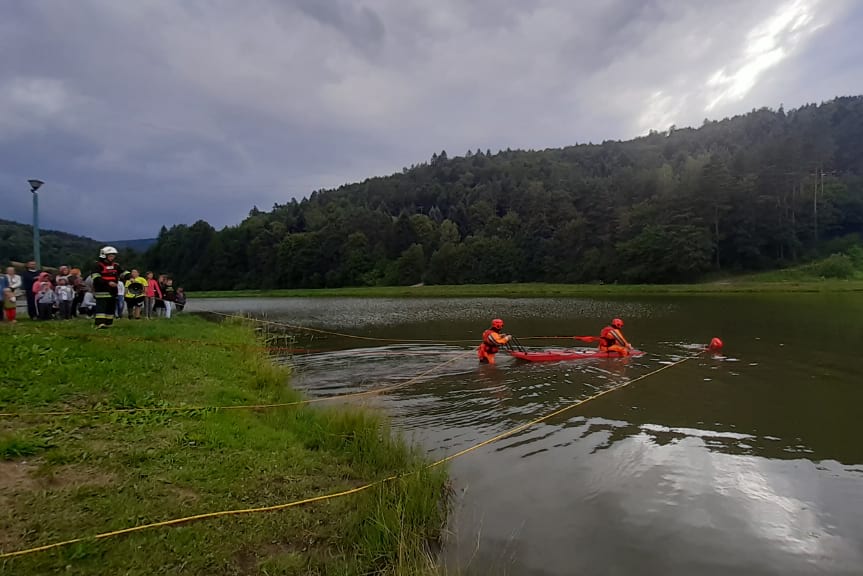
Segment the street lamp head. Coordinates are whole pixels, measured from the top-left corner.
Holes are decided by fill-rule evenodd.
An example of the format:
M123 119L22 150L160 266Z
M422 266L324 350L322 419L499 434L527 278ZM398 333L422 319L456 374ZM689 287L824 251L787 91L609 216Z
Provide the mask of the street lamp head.
M31 192L36 192L44 183L43 181L36 179L27 180L31 187Z

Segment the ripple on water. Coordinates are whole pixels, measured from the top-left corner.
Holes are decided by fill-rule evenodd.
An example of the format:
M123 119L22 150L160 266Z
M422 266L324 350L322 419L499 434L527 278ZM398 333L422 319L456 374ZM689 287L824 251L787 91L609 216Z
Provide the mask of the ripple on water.
M452 477L462 496L451 520L464 548L470 548L459 569L486 551L494 557L503 542L511 542L518 570L486 571L491 564L478 564L480 573L555 574L592 573L595 566L608 566L608 573L683 574L757 573L762 574L856 573L851 568L863 565L862 457L858 446L836 429L855 397L857 363L826 356L821 371L813 366L809 325L800 337L807 347L792 343L801 323L787 321L786 307L765 307L764 301L739 309L744 300L680 299L470 300L300 299L248 302L272 319L372 337L439 339L441 344L384 344L331 336L309 338L308 348L328 348L334 352L293 356L294 382L313 395L341 394L409 380L451 358L453 362L398 390L361 399L390 412L396 427L424 445L433 457L451 454L559 408L698 353L710 336L721 335L727 344L723 355L705 354L580 409L572 410L451 462ZM505 317L507 329L520 336L592 334L612 315L627 319L627 336L648 355L626 360L523 364L501 355L497 367L478 367L472 348L491 317ZM786 346L752 343L749 323L774 327ZM524 340L533 348L558 347L561 341ZM829 390L816 401L828 416L817 417L814 385ZM458 506L469 508L480 524L466 522ZM824 380L828 368L846 381Z

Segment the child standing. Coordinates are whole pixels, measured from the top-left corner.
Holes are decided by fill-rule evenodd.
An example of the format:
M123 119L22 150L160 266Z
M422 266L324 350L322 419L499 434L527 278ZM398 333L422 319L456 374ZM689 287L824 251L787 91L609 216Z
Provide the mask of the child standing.
M5 320L11 323L16 323L16 308L17 304L14 290L8 287L3 289L3 302L4 316Z
M58 305L60 318L64 320L71 318L71 314L74 297L74 291L72 287L68 285L67 278L62 276L57 279L58 285L55 291Z
M183 310L187 300L187 298L183 287L178 287L174 298L176 306L177 311L179 312Z
M57 299L53 287L50 282L44 281L37 283L39 286L39 290L36 295L36 299L38 314L38 318L41 320L48 320L52 319L55 305Z
M94 294L90 291L83 292L84 293L81 305L79 309L80 313L86 314L87 318L93 318L95 312L96 304L96 300Z

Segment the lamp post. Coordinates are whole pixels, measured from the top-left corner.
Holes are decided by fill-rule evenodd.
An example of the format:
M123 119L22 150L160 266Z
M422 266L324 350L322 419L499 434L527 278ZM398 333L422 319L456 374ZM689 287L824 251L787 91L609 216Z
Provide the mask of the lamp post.
M44 183L43 181L36 179L30 179L28 182L31 188L31 192L33 196L33 244L34 260L36 261L37 269L41 269L40 243L39 236L38 211L38 190Z

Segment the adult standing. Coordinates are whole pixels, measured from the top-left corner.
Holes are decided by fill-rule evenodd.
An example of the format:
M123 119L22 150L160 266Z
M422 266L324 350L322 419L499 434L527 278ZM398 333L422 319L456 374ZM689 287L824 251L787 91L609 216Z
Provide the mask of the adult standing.
M35 261L32 260L27 262L27 266L21 276L22 282L22 287L25 293L27 303L28 315L31 320L35 320L38 315L33 286L39 277L40 273Z
M93 281L93 289L96 301L95 325L97 329L103 329L112 326L116 308L117 288L121 269L119 264L115 260L118 253L117 249L111 246L105 246L100 250L99 257L91 277Z

